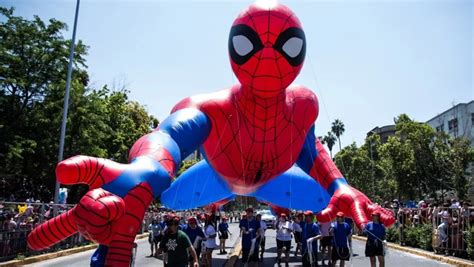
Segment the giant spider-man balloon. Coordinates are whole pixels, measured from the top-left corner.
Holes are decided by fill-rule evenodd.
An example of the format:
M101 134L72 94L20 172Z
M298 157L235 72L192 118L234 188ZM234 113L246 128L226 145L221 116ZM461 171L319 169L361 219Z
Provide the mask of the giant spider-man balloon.
M34 249L43 249L79 231L88 238L101 244L95 254L91 265L128 266L135 235L142 223L146 208L154 198L161 198L162 203L172 209L187 209L233 198L236 195L249 195L278 206L295 209L319 211L318 220L325 221L333 219L339 210L353 218L359 227L368 222L367 218L376 207L364 194L349 186L315 135L314 126L319 111L317 99L313 92L305 87L291 84L301 70L305 55L306 45L305 35L299 20L291 10L280 4L271 5L270 1L267 5L253 4L243 11L233 23L228 41L231 66L240 83L222 91L186 98L175 106L170 116L159 125L158 129L140 138L132 147L129 156L130 164L121 164L108 160L82 156L77 156L58 163L56 174L62 184L84 183L89 185L91 191L83 197L75 208L45 223L34 230L28 238L28 245ZM199 147L205 159L188 170L178 180L172 182L176 170L182 160ZM382 210L382 222L389 226L394 220L390 212Z

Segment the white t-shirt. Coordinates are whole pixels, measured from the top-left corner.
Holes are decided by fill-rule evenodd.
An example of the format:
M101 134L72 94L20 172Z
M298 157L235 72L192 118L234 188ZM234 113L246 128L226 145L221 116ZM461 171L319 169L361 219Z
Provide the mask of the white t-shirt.
M205 234L207 241L206 239L205 244L206 248L215 248L217 247L216 238L216 232L213 226L212 225L208 225L205 230ZM215 236L211 238L212 235L214 235Z
M289 221L285 221L287 222L278 222L277 225L277 230L276 239L282 241L290 241L292 240L291 229L293 229L292 223Z
M326 222L324 223L320 222L319 225L320 231L322 236L330 236L329 231L331 227L331 222Z
M295 222L291 224L293 225L293 231L301 233L302 231L302 229L299 223Z

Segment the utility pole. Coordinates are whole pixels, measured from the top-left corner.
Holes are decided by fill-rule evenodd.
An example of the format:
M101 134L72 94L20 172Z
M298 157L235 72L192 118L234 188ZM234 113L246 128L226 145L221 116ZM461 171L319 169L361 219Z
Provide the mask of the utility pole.
M77 25L79 9L80 4L80 0L77 0L76 5L74 22L72 38L70 48L68 69L67 73L66 88L64 100L63 112L61 128L60 137L59 151L58 156L58 162L63 161L64 148L65 136L68 110L70 89L71 80L73 64L73 59L75 48L75 41ZM58 181L56 180L55 188L54 201L55 204L58 204L59 200L59 189L60 185ZM57 207L55 206L54 212L57 213Z

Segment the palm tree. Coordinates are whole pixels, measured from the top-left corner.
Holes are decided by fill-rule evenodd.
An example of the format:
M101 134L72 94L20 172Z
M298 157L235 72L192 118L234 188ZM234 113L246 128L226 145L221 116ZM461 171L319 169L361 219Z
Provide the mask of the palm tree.
M339 150L341 150L341 144L340 137L344 132L345 130L344 125L342 121L338 119L336 119L332 124L331 130L337 138L339 143Z
M336 141L336 138L332 132L328 132L326 136L324 136L321 140L322 143L327 145L328 149L329 149L331 158L333 158L332 155L332 149Z

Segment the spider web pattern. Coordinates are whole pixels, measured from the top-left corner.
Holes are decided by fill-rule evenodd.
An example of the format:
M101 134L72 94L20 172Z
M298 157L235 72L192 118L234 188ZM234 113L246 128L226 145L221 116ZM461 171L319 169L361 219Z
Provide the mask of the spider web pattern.
M220 92L216 98L216 93L184 100L173 110L189 107L196 107L205 113L211 121L212 129L207 139L203 145L208 161L215 170L226 179L234 191L238 193L246 193L250 191L291 167L298 158L309 128L316 118L318 112L316 95L309 90L300 86L293 86L289 88L282 94L274 98L263 99L256 96L249 89L239 85L236 85L230 89Z
M335 179L344 177L342 175L333 162L318 138L316 141L317 156L314 161L313 166L310 172L310 175L315 178L326 190L329 186Z
M239 65L231 61L233 70L241 83L253 90L254 93L261 96L275 96L281 93L296 77L301 69L302 65L292 67L282 55L273 48L276 40L281 32L290 27L296 27L301 28L300 23L291 11L286 12L277 12L273 10L265 10L255 11L249 10L236 20L234 24L246 24L255 30L260 37L264 48L258 52L250 59L246 63Z

